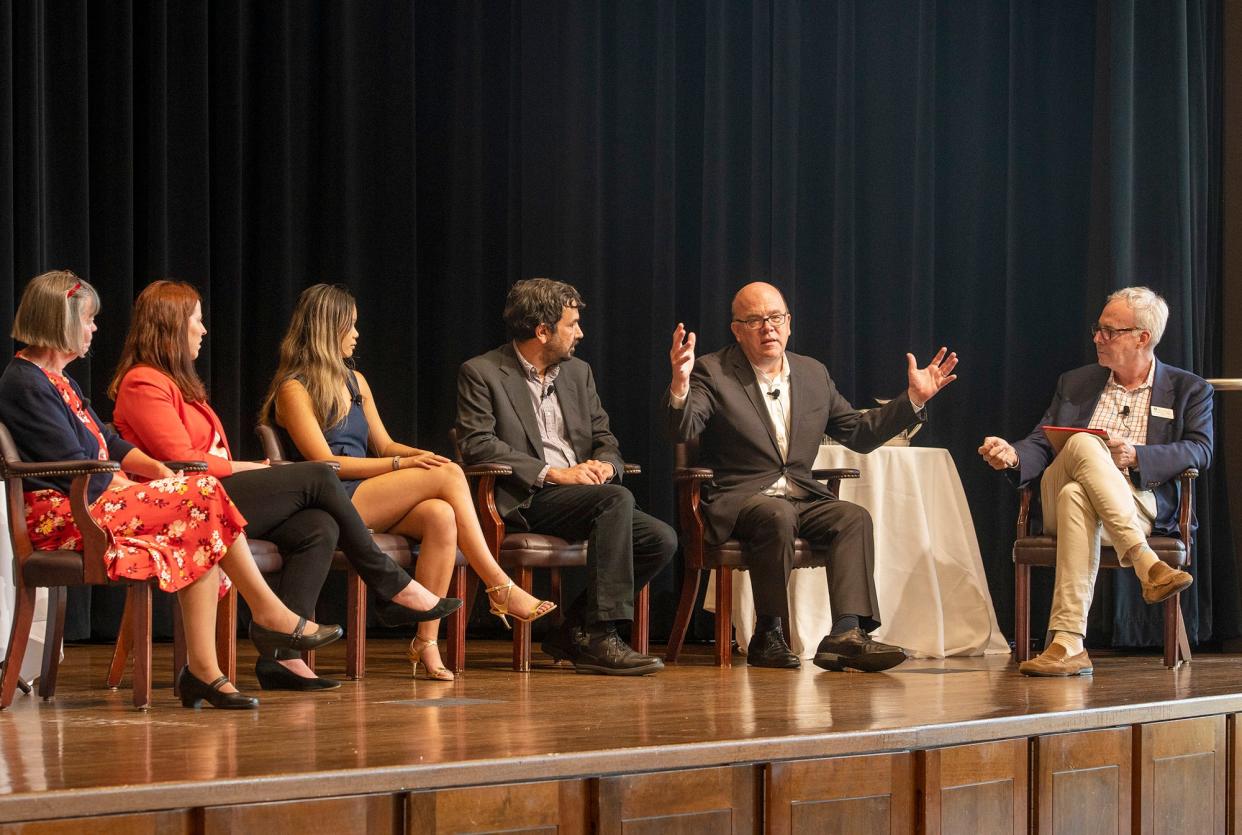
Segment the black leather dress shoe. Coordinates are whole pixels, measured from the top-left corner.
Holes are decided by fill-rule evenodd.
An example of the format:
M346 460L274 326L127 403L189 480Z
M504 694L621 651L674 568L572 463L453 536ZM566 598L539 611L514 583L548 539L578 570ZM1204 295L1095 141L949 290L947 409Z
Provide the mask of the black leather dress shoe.
M219 709L256 709L259 705L259 699L236 692L224 692L220 689L230 681L223 674L211 683L205 683L192 674L186 665L180 672L178 678L178 688L183 707L198 708L204 701Z
M564 622L547 633L541 644L542 651L550 656L557 662L576 660L582 648L587 642L586 635L580 626L572 625L568 622Z
M294 650L299 652L320 648L337 640L344 634L340 625L318 625L315 632L307 634L305 630L307 622L306 617L300 617L296 627L290 634L268 629L251 620L249 636L262 656L272 657L277 650L282 649Z
M322 677L306 677L298 675L273 659L261 657L256 662L255 673L261 688L267 690L313 691L340 688L340 681Z
M839 635L828 635L821 641L813 663L824 670L839 671L850 669L865 672L879 672L896 666L908 658L901 647L885 644L874 640L860 628L855 628Z
M752 636L747 649L747 665L752 666L785 669L800 669L800 660L787 645L780 628L758 631Z
M601 632L589 632L587 642L580 647L577 657L573 659L576 672L623 676L638 676L656 672L664 668L663 661L653 656L640 654L631 648L617 633L614 627L610 626Z

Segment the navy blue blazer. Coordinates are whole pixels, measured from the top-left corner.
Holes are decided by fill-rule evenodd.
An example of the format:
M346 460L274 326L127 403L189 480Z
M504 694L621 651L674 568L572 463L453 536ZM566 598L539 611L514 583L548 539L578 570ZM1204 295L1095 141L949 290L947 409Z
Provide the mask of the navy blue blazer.
M22 460L30 462L47 461L98 460L99 446L96 436L77 418L39 366L16 356L0 376L0 418L12 435ZM105 425L94 412L75 381L69 381L107 441L109 459L121 461L134 447ZM24 479L24 490L54 489L68 495L72 477ZM106 489L112 478L111 474L92 475L87 497L92 503Z
M1137 465L1131 468L1130 476L1135 486L1155 492L1157 510L1152 532L1176 537L1179 488L1176 477L1187 468L1205 469L1210 465L1213 448L1213 387L1193 373L1156 361L1150 406L1172 410L1172 419L1148 414L1146 445L1136 445ZM1041 429L1045 425L1087 427L1110 374L1109 368L1094 364L1067 372L1060 377L1052 403L1030 435L1013 445L1019 457L1019 467L1008 474L1021 486L1040 476L1056 455Z

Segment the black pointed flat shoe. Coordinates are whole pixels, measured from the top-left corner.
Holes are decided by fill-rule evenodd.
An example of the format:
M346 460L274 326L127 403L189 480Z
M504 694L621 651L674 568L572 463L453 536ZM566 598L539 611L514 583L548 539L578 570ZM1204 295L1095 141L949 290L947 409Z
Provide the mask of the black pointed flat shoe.
M186 665L181 671L178 677L179 691L183 707L197 708L205 701L218 709L246 710L259 708L259 699L236 692L223 692L220 688L229 683L228 677L222 675L208 685L192 674Z
M341 687L341 681L322 677L306 677L298 675L277 661L269 658L261 657L256 662L255 673L261 689L268 690L312 691L334 689Z
M284 633L268 629L251 620L249 632L250 638L262 656L272 657L275 651L281 649L291 649L299 652L317 649L338 640L344 633L339 625L319 625L314 633L308 634L304 632L307 622L306 617L300 617L296 628L290 633Z
M429 610L414 610L391 600L379 602L375 607L376 618L383 627L396 628L413 625L422 622L441 619L461 607L462 599L453 597L443 597Z

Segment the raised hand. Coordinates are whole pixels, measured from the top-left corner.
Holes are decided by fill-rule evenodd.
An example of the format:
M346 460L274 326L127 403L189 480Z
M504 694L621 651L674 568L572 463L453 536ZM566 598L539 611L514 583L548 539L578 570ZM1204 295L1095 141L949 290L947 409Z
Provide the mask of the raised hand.
M925 404L943 388L957 378L952 372L958 362L957 353L949 353L945 347L941 347L931 362L924 368L920 369L913 354L907 352L908 370L908 393L911 400L920 404Z
M983 444L979 447L978 452L991 467L996 470L1005 470L1016 466L1018 462L1018 456L1015 449L1006 440L993 436L985 438Z
M695 357L694 351L696 340L695 333L687 331L683 323L678 323L673 335L673 342L670 351L670 361L672 369L672 378L670 386L671 393L680 397L688 393L690 376L694 365Z

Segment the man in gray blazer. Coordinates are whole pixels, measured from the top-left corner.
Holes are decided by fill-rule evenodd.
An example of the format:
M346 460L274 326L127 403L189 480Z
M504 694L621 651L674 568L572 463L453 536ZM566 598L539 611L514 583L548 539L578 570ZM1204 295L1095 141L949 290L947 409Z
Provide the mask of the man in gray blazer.
M632 620L634 590L647 584L671 558L677 547L676 533L666 524L636 509L633 495L621 483L624 461L595 388L591 367L572 355L583 335L579 322L584 303L574 287L540 277L516 283L507 297L504 318L511 342L461 365L458 380L458 432L465 462L509 464L514 474L497 481L496 508L510 527L588 542L586 589L566 609L563 624L543 641L542 648L557 660L571 660L578 671L614 675L643 675L663 668L661 659L637 653L617 635L616 623Z
M813 663L824 669L874 671L888 669L906 659L903 649L872 640L867 633L881 625L874 581L874 550L871 518L865 509L839 499L810 475L824 433L853 450L867 453L916 422L925 420L924 404L953 379L957 357L942 348L927 368L918 369L913 355L908 354L908 391L882 407L861 414L838 392L823 363L785 350L791 331L791 316L781 293L770 284L755 281L739 290L732 303L734 345L695 360L695 335L678 324L670 353L672 380L665 399L670 432L676 441L699 440L699 463L716 471L714 480L706 487L702 506L709 541L716 544L732 537L744 542L757 616L756 630L747 651L749 665L797 669L799 661L786 644L779 625L787 607L787 585L797 536L830 546L829 587L835 623L820 645Z

